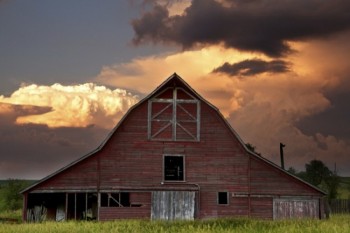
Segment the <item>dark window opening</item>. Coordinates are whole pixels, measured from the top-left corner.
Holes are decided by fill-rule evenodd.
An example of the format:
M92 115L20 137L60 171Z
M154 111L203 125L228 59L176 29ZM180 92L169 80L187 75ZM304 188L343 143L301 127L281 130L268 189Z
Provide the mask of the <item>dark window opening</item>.
M228 203L228 192L218 192L218 204L227 205Z
M40 222L46 220L64 221L65 220L92 220L97 219L97 204L98 202L97 193L28 193L27 218L27 222Z
M130 202L129 193L125 192L121 192L119 193L101 193L101 207L130 207Z
M184 179L184 157L182 156L164 156L164 180L167 181L183 181Z

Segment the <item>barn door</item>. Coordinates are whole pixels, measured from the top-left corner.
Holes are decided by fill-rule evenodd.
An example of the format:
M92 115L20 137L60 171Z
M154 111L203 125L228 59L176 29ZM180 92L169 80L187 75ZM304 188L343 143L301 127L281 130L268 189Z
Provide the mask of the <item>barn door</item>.
M318 218L319 216L319 203L318 199L304 199L282 198L276 198L273 202L273 211L274 219L278 219L299 218Z
M151 220L157 220L161 219L164 220L193 220L195 211L195 192L191 191L156 191L152 193L152 201Z

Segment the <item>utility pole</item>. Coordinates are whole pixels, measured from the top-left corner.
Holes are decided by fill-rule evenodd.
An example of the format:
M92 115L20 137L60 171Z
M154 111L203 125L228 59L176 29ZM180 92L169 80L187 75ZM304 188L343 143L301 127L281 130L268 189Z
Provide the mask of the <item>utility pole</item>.
M284 159L283 148L286 146L282 143L280 143L280 153L281 167L282 169L286 169L284 167Z

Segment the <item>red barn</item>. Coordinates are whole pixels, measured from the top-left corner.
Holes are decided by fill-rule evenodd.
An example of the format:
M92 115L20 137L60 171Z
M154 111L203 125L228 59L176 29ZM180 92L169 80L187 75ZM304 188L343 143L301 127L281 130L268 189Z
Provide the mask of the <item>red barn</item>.
M24 198L23 219L27 221L39 221L47 219L65 220L74 219L91 219L104 220L137 218L152 219L201 219L234 216L245 216L268 219L303 217L324 218L324 200L325 193L313 186L293 176L273 163L249 150L217 109L197 93L175 73L161 85L127 112L103 143L95 150L22 191Z

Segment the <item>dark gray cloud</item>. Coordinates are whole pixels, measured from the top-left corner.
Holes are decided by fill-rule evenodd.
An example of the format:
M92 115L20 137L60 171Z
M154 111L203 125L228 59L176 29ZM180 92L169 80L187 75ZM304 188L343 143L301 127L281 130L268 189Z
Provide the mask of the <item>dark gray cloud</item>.
M274 73L278 73L287 72L289 69L289 64L286 62L282 60L265 61L260 59L254 59L250 60L245 60L238 63L230 64L226 62L221 66L213 70L213 72L220 73L225 73L231 76L237 76L235 75L244 76L250 76L258 74L267 72Z
M15 122L17 117L21 116L34 115L38 115L50 112L53 109L50 107L35 106L29 105L19 105L4 103L0 102L0 125L6 124L9 122L13 123Z
M28 106L12 105L8 105L11 111L0 111L0 179L15 178L40 179L84 155L97 147L107 135L108 130L96 127L76 128L71 127L57 128L50 128L44 125L31 124L19 125L14 123L16 118L33 112L38 113L44 110L39 107L34 107L28 111ZM1 104L2 106L4 110L4 104Z
M326 93L327 98L331 101L331 107L320 113L301 120L297 125L305 134L309 135L313 135L317 133L321 133L325 135L334 135L338 138L342 139L350 143L350 126L349 122L350 116L350 106L349 102L350 98L350 91L334 91L332 92Z
M168 10L163 6L157 5L150 11L145 13L138 19L131 21L135 34L132 42L137 45L145 42L162 43L173 43L181 45L184 49L188 49L199 44L215 44L222 43L226 46L246 51L257 51L273 57L280 57L291 51L287 41L297 41L314 38L323 38L350 28L350 1L344 0L323 1L319 0L282 0L228 1L231 5L223 5L213 0L193 0L191 5L186 9L183 15L169 16Z

